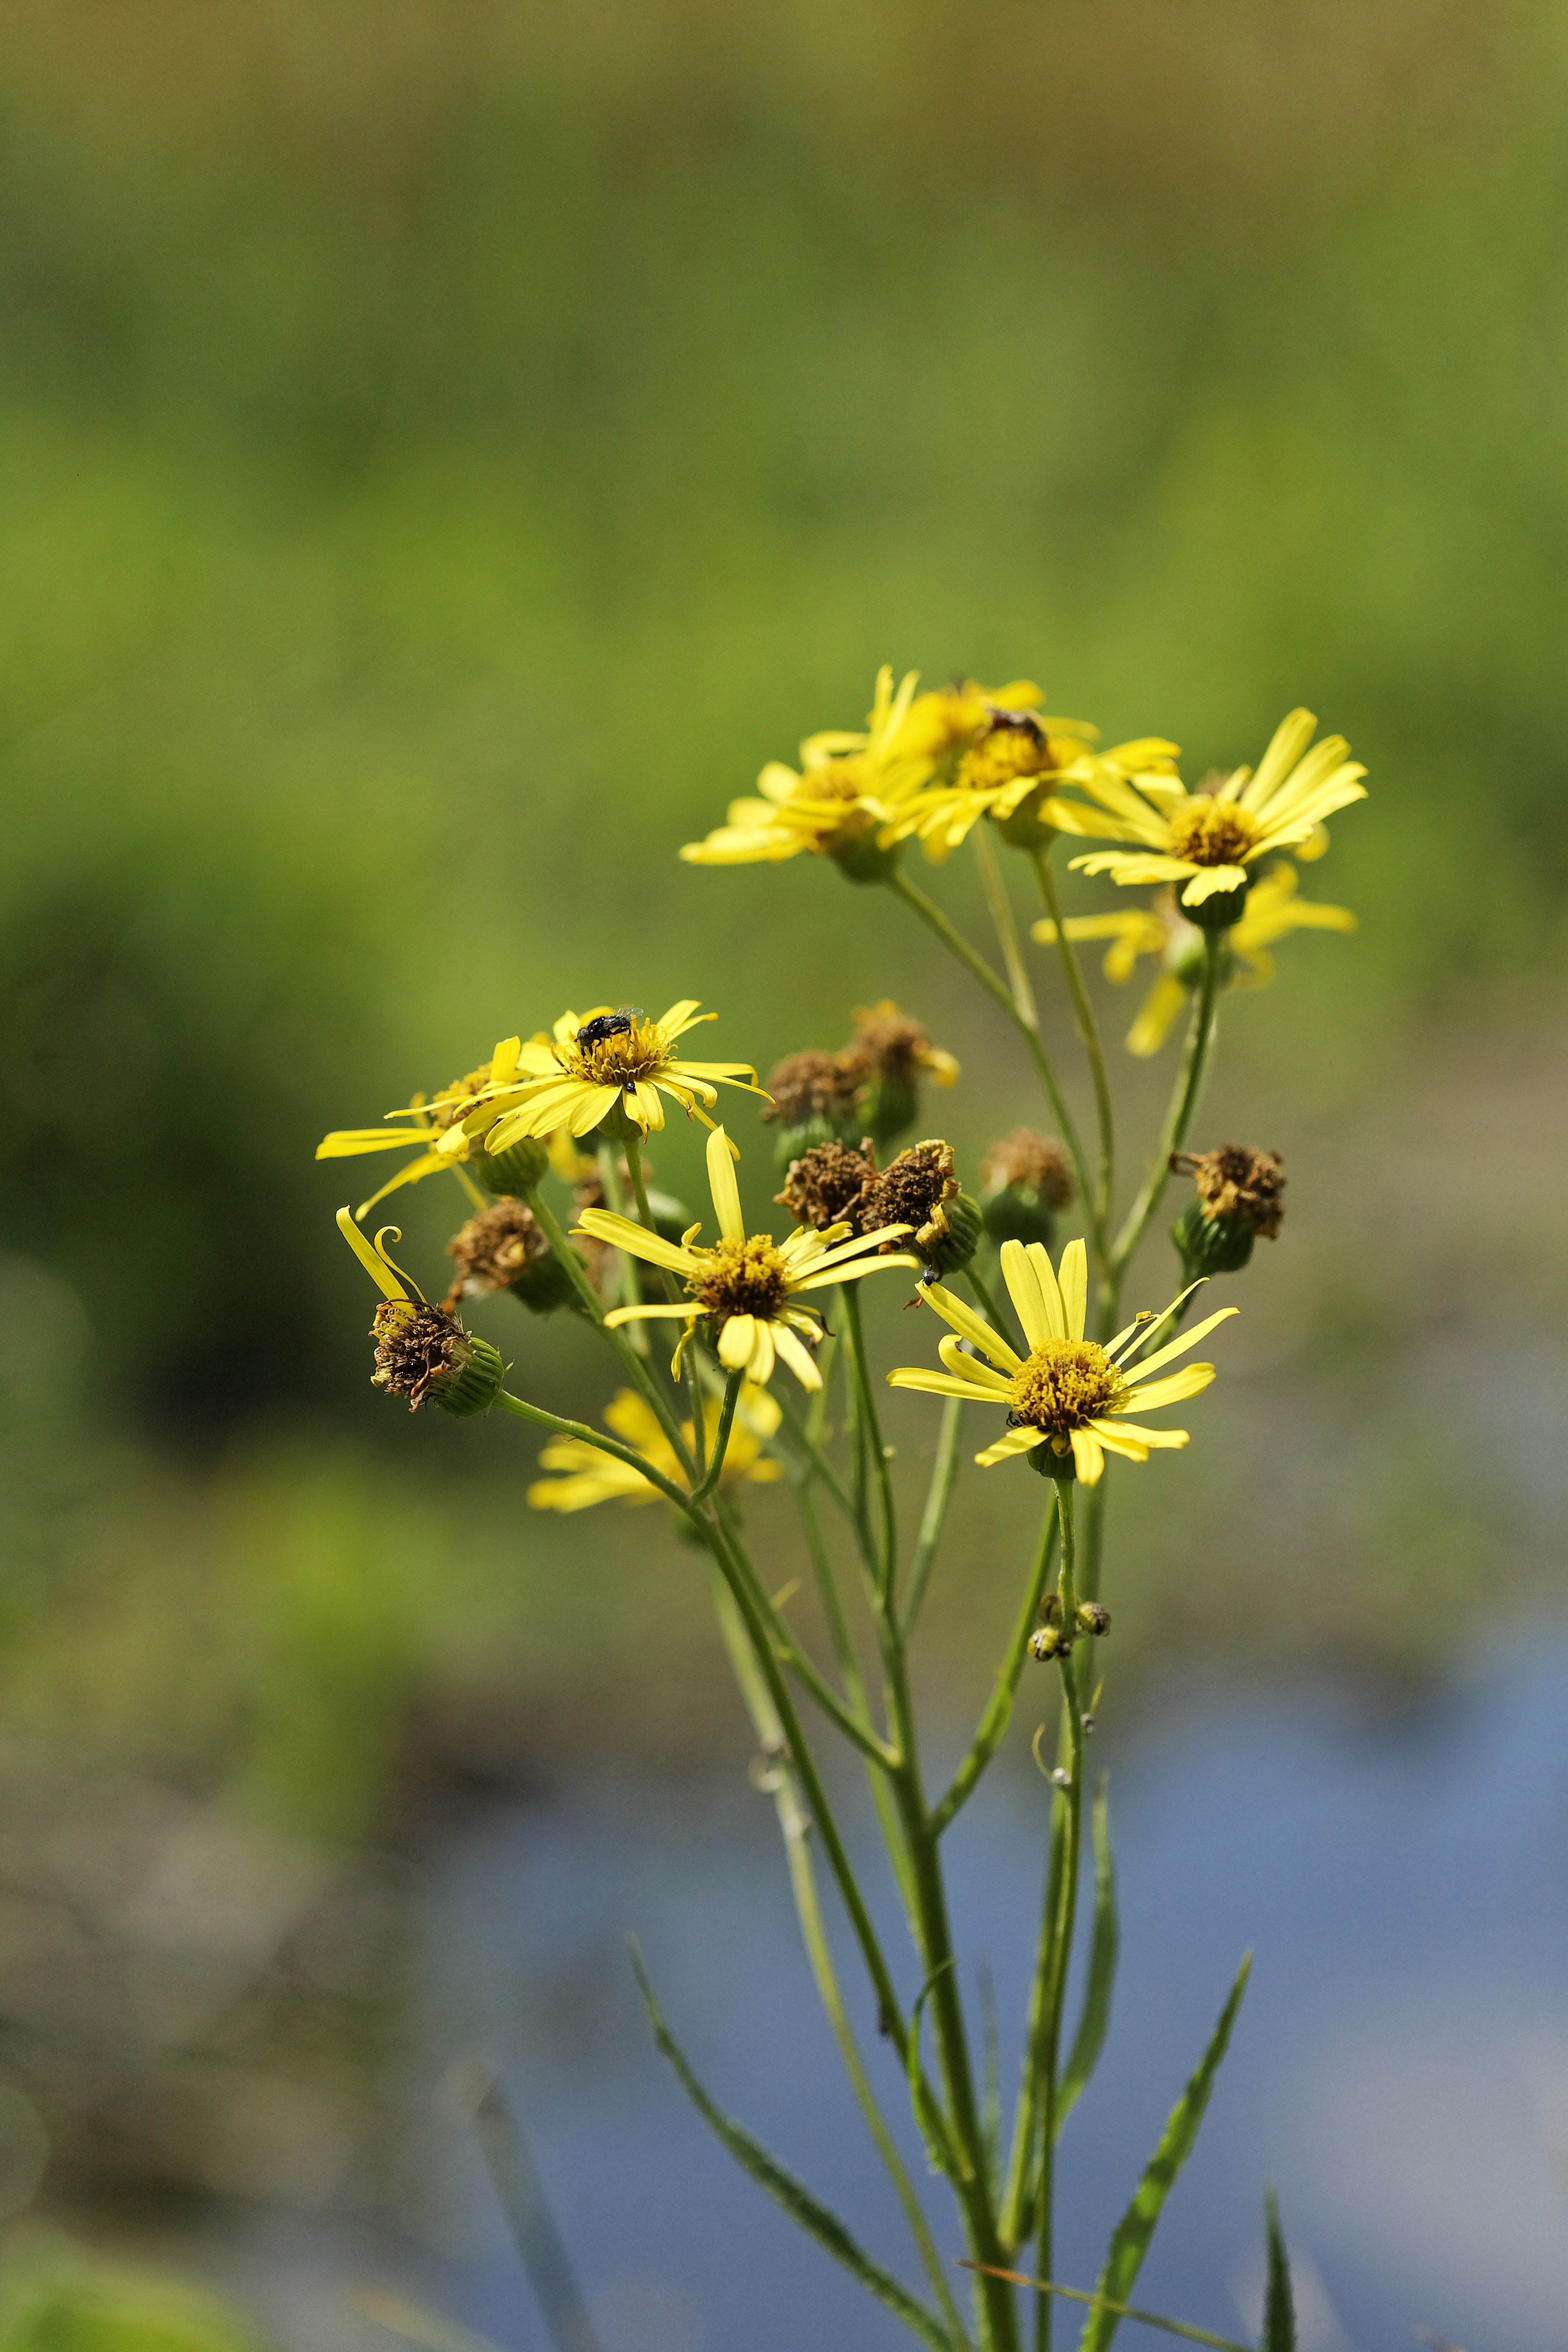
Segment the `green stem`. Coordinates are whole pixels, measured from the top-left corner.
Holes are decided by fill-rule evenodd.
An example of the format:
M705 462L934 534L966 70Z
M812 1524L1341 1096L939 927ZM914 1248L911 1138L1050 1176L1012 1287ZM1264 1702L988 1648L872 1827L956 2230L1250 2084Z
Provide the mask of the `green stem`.
M728 1374L712 1448L701 1478L691 1491L690 1502L694 1506L703 1501L718 1484L729 1444L737 1402L744 1374L737 1369ZM702 1419L700 1394L693 1401L697 1418L694 1423L694 1438L700 1456Z
M1005 1736L1012 1716L1015 1696L1049 1573L1057 1534L1058 1507L1055 1496L1046 1508L1034 1570L1002 1661L997 1669L992 1694L971 1747L959 1766L945 1794L931 1812L931 1828L940 1837L970 1796Z
M997 934L1016 1011L1025 1022L1037 1030L1038 1013L1005 883L997 863L988 824L984 821L973 828L970 835L989 908Z
M1112 1265L1119 1283L1143 1236L1169 1180L1171 1154L1184 1146L1200 1097L1215 1032L1223 960L1226 951L1224 932L1210 930L1205 933L1205 965L1187 1037L1183 1066L1177 1080L1153 1164L1112 1251Z
M1093 1199L1093 1188L1089 1180L1085 1158L1075 1126L1037 1030L1022 1015L1005 982L963 937L940 908L897 866L888 877L888 886L942 942L1002 1008L1024 1038L1073 1164L1082 1199Z
M1079 1036L1089 1064L1096 1101L1100 1150L1100 1185L1090 1206L1097 1256L1102 1269L1107 1262L1110 1221L1114 1181L1114 1118L1110 1091L1098 1023L1073 945L1066 932L1049 848L1035 850L1033 859L1046 911L1054 925L1064 971L1076 1013Z
M721 1497L714 1497L695 1519L716 1559L743 1619L752 1648L766 1680L770 1697L779 1716L792 1762L799 1777L878 2000L879 2027L888 2033L907 2072L910 2050L909 2028L879 1939L856 1877L769 1633L766 1600Z
M877 1570L876 1556L868 1530L838 1475L780 1389L776 1393L784 1424L805 1458L805 1477L818 1480L847 1520L854 1533L868 1576L874 1582Z
M684 1381L691 1420L693 1450L697 1466L701 1469L705 1450L705 1420L702 1404L695 1331L684 1357ZM646 1232L658 1233L648 1200L639 1137L634 1124L627 1118L625 1150L639 1218ZM679 1288L675 1276L667 1270L662 1276L666 1297L673 1304L679 1299ZM696 1494L706 1495L718 1476L711 1464L703 1471ZM729 1440L729 1421L724 1422L714 1458L721 1464Z
M554 1415L501 1390L494 1399L494 1409L500 1409L557 1433L584 1442L632 1466L683 1512L687 1512L691 1500L690 1493L668 1478L634 1449L588 1425Z
M560 1261L565 1265L589 1319L616 1349L627 1371L660 1423L682 1466L694 1480L697 1469L676 1409L643 1358L623 1339L621 1330L605 1327L605 1308L578 1254L571 1245L547 1202L537 1189L526 1194L527 1202Z
M951 1396L944 1401L935 1458L909 1578L909 1589L900 1621L900 1637L907 1643L914 1630L933 1567L958 1469L963 1400Z
M850 1358L856 1378L858 1408L870 1465L877 1485L881 1524L877 1592L879 1606L885 1612L892 1612L897 1546L896 1516L889 1460L880 1433L865 1342L858 1290L852 1284L843 1288L845 1319Z
M873 2093L843 2000L823 1922L809 1846L810 1819L800 1804L795 1779L789 1769L784 1734L732 1596L716 1569L714 1576L714 1601L722 1637L764 1756L772 1761L773 1795L802 1936L818 1994L855 2096L892 2185L955 2347L968 2343L942 2260L916 2192Z
M626 1214L626 1204L619 1176L616 1146L608 1142L599 1144L597 1157L605 1205L616 1215ZM620 1252L619 1298L625 1307L635 1307L641 1301L637 1263L629 1253ZM641 1325L628 1328L628 1341L641 1356L648 1353L647 1333Z

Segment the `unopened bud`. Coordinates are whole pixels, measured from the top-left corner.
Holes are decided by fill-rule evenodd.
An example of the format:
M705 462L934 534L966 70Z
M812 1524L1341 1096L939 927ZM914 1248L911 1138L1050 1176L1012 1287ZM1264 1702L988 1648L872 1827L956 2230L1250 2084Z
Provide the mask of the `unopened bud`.
M1048 1625L1038 1628L1030 1637L1029 1647L1031 1654L1037 1660L1043 1662L1070 1654L1071 1643L1057 1627Z
M1086 1601L1079 1604L1076 1612L1077 1624L1083 1633L1093 1637L1103 1637L1110 1629L1111 1621L1110 1612L1098 1602Z
M550 1166L547 1144L537 1137L521 1137L499 1152L475 1151L469 1164L483 1187L494 1196L520 1195L535 1190Z

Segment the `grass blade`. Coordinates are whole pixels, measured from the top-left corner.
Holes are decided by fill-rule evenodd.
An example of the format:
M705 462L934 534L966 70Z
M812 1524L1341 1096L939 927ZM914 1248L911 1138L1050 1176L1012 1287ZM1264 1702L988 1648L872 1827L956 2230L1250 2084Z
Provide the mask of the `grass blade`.
M1045 2295L1063 2297L1086 2305L1096 2311L1108 2310L1116 2315L1212 2348L1210 2352L1250 2352L1248 2347L1207 2330L1121 2303L1110 2303L1101 2294L1093 2294L1053 2282L1045 2281L1025 2273L965 2261L960 2266L984 2272Z
M1160 2143L1144 2173L1136 2194L1112 2236L1097 2292L1106 2304L1122 2304L1133 2284L1168 2195L1194 2143L1244 1995L1251 1964L1251 1952L1244 1956L1237 1979L1203 2059L1170 2116ZM1108 2352L1119 2325L1119 2314L1098 2307L1086 2322L1079 2352Z
M1100 1775L1091 1811L1095 1864L1095 1907L1088 1976L1080 2021L1057 2096L1054 2126L1058 2137L1098 2063L1107 2035L1120 1947L1120 1931L1114 1867L1109 1827L1107 1775Z
M1279 2216L1278 2200L1272 2187L1265 2191L1268 2266L1267 2292L1260 2352L1297 2352L1297 2336L1292 2286L1288 2252Z
M951 2337L933 2316L895 2279L868 2255L841 2221L742 2126L725 2115L708 2095L673 2039L658 2008L637 1944L629 1942L630 1956L656 2043L697 2110L731 2156L783 2210L934 2352L952 2352Z

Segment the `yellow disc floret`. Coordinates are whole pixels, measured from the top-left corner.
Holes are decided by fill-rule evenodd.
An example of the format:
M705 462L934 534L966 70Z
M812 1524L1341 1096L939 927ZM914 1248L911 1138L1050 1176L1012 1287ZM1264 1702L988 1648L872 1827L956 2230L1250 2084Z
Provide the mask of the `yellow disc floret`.
M693 1294L702 1308L721 1325L735 1314L771 1319L784 1308L790 1288L788 1268L782 1254L768 1235L752 1235L742 1240L721 1239L706 1259L700 1279L692 1285Z
M1104 1349L1090 1340L1050 1338L1036 1348L1014 1377L1011 1388L1014 1421L1062 1436L1110 1410L1124 1385L1123 1378Z
M1258 837L1258 826L1250 813L1232 803L1201 793L1178 809L1169 822L1168 854L1197 866L1211 867L1238 866L1247 857Z

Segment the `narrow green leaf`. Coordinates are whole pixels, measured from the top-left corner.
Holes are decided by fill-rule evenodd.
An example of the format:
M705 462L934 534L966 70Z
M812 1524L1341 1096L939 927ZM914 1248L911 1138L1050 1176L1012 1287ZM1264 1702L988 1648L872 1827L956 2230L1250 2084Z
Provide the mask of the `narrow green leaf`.
M1276 2194L1271 2187L1264 2192L1268 2244L1268 2276L1266 2303L1260 2352L1298 2352L1292 2285L1288 2252L1281 2228Z
M1113 2312L1118 2318L1126 2318L1211 2348L1211 2352L1249 2352L1249 2348L1212 2332L1121 2303L1110 2304L1100 2294L1091 2294L1058 2283L1044 2281L1028 2274L963 2260L960 2266L994 2276L1045 2295L1063 2297L1092 2308Z
M908 2043L908 2077L912 2110L931 2171L947 2179L960 2188L971 2179L968 2168L961 2162L946 2121L925 2074L921 2056L921 2026L924 2007L942 1972L957 1966L956 1957L949 1956L923 1984L911 2010Z
M1070 2111L1093 2074L1106 2039L1120 1947L1120 1927L1108 1809L1108 1775L1100 1775L1092 1808L1092 1830L1095 1861L1095 1908L1088 1976L1080 2021L1056 2100L1055 2128L1058 2138Z
M1247 1981L1252 1955L1245 1954L1235 1983L1201 2063L1171 2115L1159 2145L1143 2175L1137 2192L1113 2234L1096 2292L1109 2302L1124 2303L1138 2273L1167 2197L1195 2141L1219 2066L1225 2055ZM1118 2315L1098 2308L1087 2323L1080 2342L1080 2352L1108 2352L1120 2323Z
M788 2215L935 2352L952 2352L952 2339L934 2316L865 2252L843 2223L743 2127L724 2114L707 2095L672 2037L659 2010L637 1942L629 1940L630 1957L656 2042L689 2099L726 2149Z

